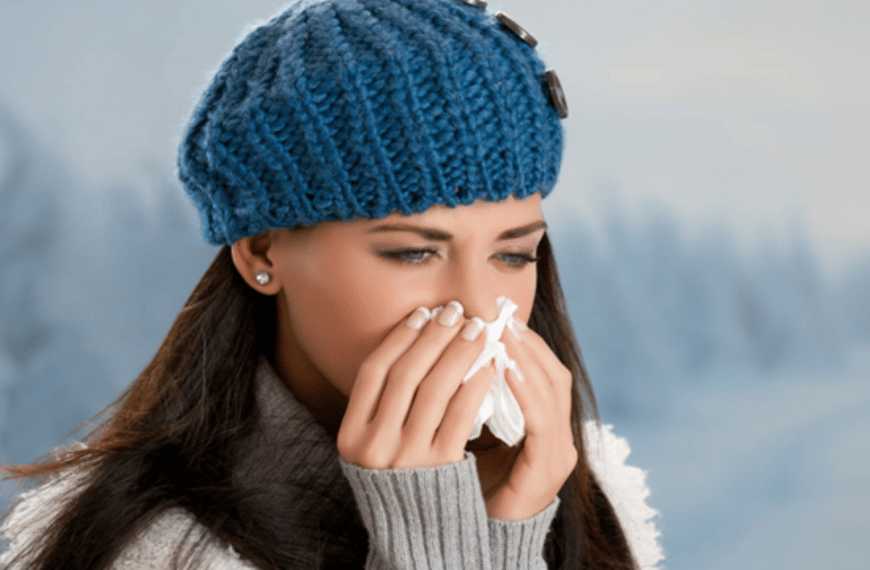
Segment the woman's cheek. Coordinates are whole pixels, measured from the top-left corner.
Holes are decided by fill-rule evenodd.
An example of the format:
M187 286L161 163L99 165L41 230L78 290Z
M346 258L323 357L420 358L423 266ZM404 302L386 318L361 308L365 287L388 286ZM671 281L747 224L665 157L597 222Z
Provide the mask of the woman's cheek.
M361 364L369 353L364 351L358 352L348 352L344 353L340 361L333 361L332 365L334 369L326 372L332 384L341 392L346 396L349 396L355 382Z
M328 279L322 278L311 280L316 286L307 291L305 306L300 308L308 314L308 322L317 328L316 334L299 331L307 337L307 351L315 365L327 379L343 393L349 395L361 364L381 343L393 328L402 323L413 310L420 306L431 306L436 295L431 294L432 285L420 273L396 269L370 257L356 255L342 261L342 265L332 267L339 259L323 259L319 267L328 271Z
M354 317L349 319L345 318L329 319L329 326L320 327L315 331L310 330L302 333L304 348L313 364L326 378L334 386L345 395L349 396L362 362L377 348L392 328L388 322L380 324L373 322L374 315L370 313L368 319L355 317L366 314L358 311Z
M323 370L333 384L345 395L349 395L361 365L383 341L396 326L404 326L404 321L411 312L422 304L429 306L425 303L418 303L411 306L403 307L399 310L392 311L376 322L369 322L367 326L356 328L342 328L340 336L333 336L332 345L338 350L332 351L327 351L323 354L324 364Z

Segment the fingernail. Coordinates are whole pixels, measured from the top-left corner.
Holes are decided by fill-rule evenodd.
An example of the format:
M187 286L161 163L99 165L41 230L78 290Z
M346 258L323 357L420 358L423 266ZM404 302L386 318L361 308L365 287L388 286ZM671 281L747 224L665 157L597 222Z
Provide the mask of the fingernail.
M474 341L479 335L484 328L484 323L480 318L474 317L466 324L462 332L462 338L469 341Z
M507 322L507 327L511 332L517 340L522 340L521 330L524 330L524 328L520 328L521 322L512 319Z
M463 314L463 306L457 301L451 301L443 311L438 316L438 320L439 324L449 327L455 325Z
M435 318L444 308L443 306L439 306L431 310L430 320L431 319L435 319Z
M412 314L406 322L409 327L416 330L421 329L430 319L431 315L429 310L425 307L418 307Z
M508 363L506 367L514 372L517 377L518 381L522 383L525 382L524 376L519 369L515 361L511 359Z

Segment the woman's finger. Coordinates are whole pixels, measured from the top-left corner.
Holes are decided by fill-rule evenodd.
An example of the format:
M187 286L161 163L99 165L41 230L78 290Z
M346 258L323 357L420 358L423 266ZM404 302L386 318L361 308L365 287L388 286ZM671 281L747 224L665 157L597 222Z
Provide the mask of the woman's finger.
M495 370L491 364L482 368L464 383L459 388L448 404L434 438L432 446L449 461L457 461L463 458L465 446L471 433L475 418L486 394L490 387Z
M387 374L386 382L372 422L374 427L393 430L400 430L407 419L417 388L441 356L445 349L456 336L463 321L461 304L453 301L424 327L421 334L404 353L393 362Z
M445 349L438 361L424 380L419 385L405 425L405 431L410 440L430 444L449 404L462 383L462 379L485 347L484 323L481 319L475 318L465 322L462 330Z
M571 371L562 363L543 338L530 328L527 328L520 333L523 343L529 350L539 364L545 371L547 375L557 386L558 390L572 389L574 380Z
M414 342L421 334L423 329L429 321L430 313L427 308L421 306L393 328L381 343L362 363L351 391L342 424L352 433L360 433L373 417L391 366Z
M525 373L525 369L520 362L521 361L528 367L532 361L538 371L539 369L550 386L555 407L550 409L558 409L561 418L569 418L571 407L571 391L573 380L570 372L561 362L542 338L529 328L520 332L521 339L517 339L510 331L502 336L509 353L515 353L518 357L517 361L520 371Z
M509 357L514 360L524 379L521 383L514 371L506 371L506 379L509 387L516 398L525 419L527 433L531 436L537 436L547 431L549 426L553 425L559 406L556 400L553 387L543 370L528 349L510 333L502 336Z

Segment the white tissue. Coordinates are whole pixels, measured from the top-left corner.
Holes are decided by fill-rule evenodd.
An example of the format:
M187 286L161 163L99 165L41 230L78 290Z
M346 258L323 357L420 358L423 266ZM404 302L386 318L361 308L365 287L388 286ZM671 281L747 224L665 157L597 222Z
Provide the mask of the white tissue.
M506 325L513 328L513 314L518 306L512 301L501 295L496 301L499 307L499 315L494 321L484 324L487 337L485 346L463 379L464 383L479 370L494 360L496 370L490 387L477 414L470 439L474 439L480 436L483 425L487 425L490 431L498 438L511 446L519 442L525 434L525 423L519 406L505 379L505 370L511 368L522 381L524 379L515 362L507 356L505 345L499 341Z

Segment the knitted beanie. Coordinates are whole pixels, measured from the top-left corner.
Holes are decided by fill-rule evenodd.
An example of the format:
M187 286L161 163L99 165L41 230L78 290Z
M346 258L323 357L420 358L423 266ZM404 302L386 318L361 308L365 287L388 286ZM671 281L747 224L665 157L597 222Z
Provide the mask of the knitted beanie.
M219 69L191 117L178 154L179 177L200 212L204 236L213 245L227 244L272 228L308 225L327 220L376 219L397 211L408 216L440 203L452 207L482 199L495 202L511 195L521 199L539 191L545 197L555 185L563 153L560 118L567 115L557 80L536 55L535 39L504 14L492 15L480 0L300 0L243 39Z

